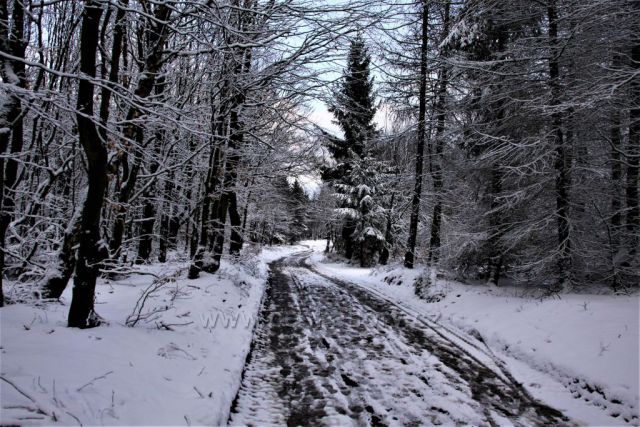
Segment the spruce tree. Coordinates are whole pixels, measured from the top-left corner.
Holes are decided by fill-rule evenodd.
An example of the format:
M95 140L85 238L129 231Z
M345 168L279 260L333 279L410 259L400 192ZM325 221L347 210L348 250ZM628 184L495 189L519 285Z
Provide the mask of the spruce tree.
M332 184L335 191L334 196L338 198L340 205L338 212L339 216L350 226L348 239L353 252L351 257L358 259L361 267L368 267L374 265L380 258L381 253L387 248L387 241L385 229L387 221L389 207L387 187L391 170L386 163L373 157L368 156L352 162L352 168L348 176L340 182Z
M332 150L336 160L351 159L363 156L367 142L371 140L376 134L375 126L373 122L376 111L373 89L373 79L370 75L370 57L363 39L359 36L352 41L350 46L347 65L340 88L335 95L334 104L330 106L329 110L336 117L336 122L344 132L344 140L334 140Z
M291 211L293 215L289 232L289 240L292 244L297 242L306 237L308 229L307 225L308 217L308 209L309 199L297 178L296 180L294 180L289 192L290 192L289 202Z
M373 79L370 74L370 57L363 39L359 36L351 41L347 63L342 82L334 97L334 103L329 108L344 134L344 139L333 137L329 138L329 147L337 163L334 167L324 170L323 178L331 182L339 202L338 213L342 220L342 228L337 246L348 260L357 255L361 264L371 264L374 257L384 247L384 239L378 239L384 234L379 232L376 227L372 227L370 207L378 204L371 199L376 192L368 181L375 180L370 176L380 169L372 158L367 158L367 150L377 133L373 122L376 111L373 89Z

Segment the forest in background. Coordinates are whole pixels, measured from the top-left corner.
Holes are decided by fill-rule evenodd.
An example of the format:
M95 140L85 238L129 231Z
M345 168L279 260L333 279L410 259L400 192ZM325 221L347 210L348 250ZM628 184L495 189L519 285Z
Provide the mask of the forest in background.
M403 260L407 268L421 262L461 277L500 283L502 278L555 292L597 284L617 291L638 287L640 214L638 199L640 152L640 4L634 0L455 1L169 0L11 0L0 3L0 237L3 302L58 298L73 276L69 326L94 327L102 321L93 309L95 280L135 272L136 264L165 261L177 251L191 259L190 278L217 271L222 256L242 256L243 246L293 242L303 237L330 238L330 248L363 265ZM329 135L309 119L309 102L325 101L343 134ZM391 127L380 130L373 119L377 108L389 111ZM305 178L324 183L311 199L305 192Z

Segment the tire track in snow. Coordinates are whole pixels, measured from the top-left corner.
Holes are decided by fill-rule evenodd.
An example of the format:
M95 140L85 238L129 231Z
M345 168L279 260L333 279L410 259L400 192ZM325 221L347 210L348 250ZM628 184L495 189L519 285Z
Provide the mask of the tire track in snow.
M266 424L289 425L323 424L328 425L391 425L456 424L493 425L504 424L505 418L515 425L548 424L566 424L568 420L557 411L534 400L504 372L498 373L441 333L400 307L361 288L312 271L304 262L310 252L303 252L273 264L259 323L254 334L254 343L230 419L231 424L262 425Z

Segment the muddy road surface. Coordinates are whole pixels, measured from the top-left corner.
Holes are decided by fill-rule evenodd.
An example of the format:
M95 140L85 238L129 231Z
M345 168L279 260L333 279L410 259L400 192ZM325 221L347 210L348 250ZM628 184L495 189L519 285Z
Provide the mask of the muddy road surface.
M241 387L234 402L229 423L233 425L403 425L411 426L464 424L481 425L563 425L572 424L560 412L533 399L499 362L491 364L481 351L483 345L469 337L453 339L435 323L428 324L389 301L359 286L323 275L304 262L310 253L300 253L274 263L244 373Z

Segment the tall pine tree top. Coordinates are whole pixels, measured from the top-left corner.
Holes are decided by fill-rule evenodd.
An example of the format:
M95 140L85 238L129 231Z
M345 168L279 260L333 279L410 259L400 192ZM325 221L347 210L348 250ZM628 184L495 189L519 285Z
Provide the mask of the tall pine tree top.
M337 160L353 157L349 150L361 158L365 152L366 145L374 136L376 132L373 121L376 111L373 89L373 79L370 75L370 58L364 41L359 35L351 41L347 66L340 89L335 95L334 104L330 106L329 110L336 117L336 122L342 129L344 133L344 140L334 142L333 153Z

